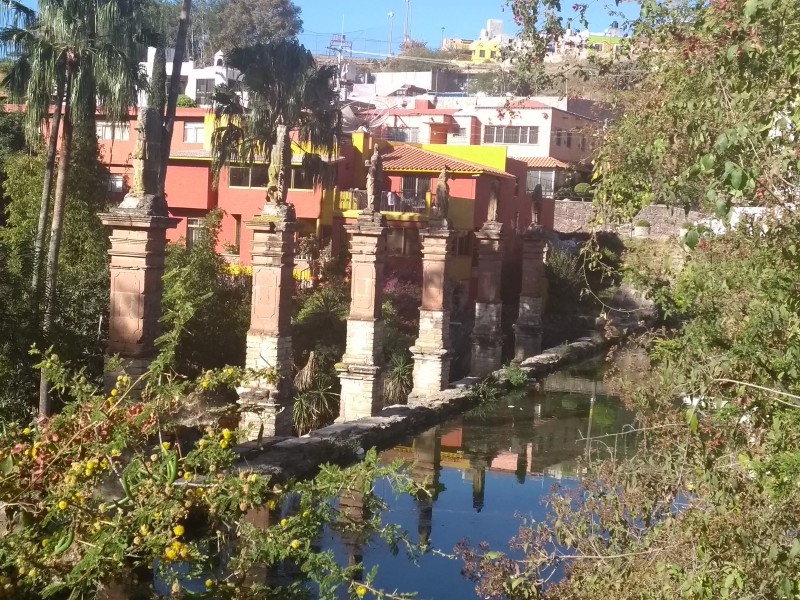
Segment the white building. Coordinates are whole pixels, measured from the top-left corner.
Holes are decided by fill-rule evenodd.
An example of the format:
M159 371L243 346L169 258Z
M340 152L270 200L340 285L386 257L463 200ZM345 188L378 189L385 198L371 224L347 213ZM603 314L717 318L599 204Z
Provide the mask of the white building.
M231 83L239 78L240 74L238 70L227 67L224 54L220 51L214 55L213 65L208 67L196 67L193 59L182 63L180 74L180 93L187 96L193 100L200 106L210 106L214 88L218 85ZM146 70L148 80L151 80L153 72L153 65L156 49L149 46L146 61L139 64ZM174 53L174 49L168 49L166 66L167 80L171 79ZM141 105L144 98L140 98Z

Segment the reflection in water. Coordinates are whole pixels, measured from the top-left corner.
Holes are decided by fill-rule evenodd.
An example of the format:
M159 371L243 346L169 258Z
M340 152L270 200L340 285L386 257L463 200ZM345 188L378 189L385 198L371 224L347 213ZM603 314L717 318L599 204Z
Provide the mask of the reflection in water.
M545 384L545 392L512 394L490 407L483 407L422 434L405 444L384 452L386 461L400 458L410 464L412 478L429 492L413 497L393 498L388 485L378 485L378 493L385 497L392 509L383 518L409 531L417 530L420 542L428 544L442 553L425 553L416 566L402 556L397 557L381 542L372 541L363 547L365 569L379 565L378 584L388 590L415 591L420 599L475 598L473 585L460 575L460 561L443 556L465 537L477 543L485 540L498 549L505 549L518 528L518 513L539 520L546 518L546 507L543 503L554 483L574 488L585 460L614 455L621 458L633 450L633 435L616 435L633 420L615 398L603 395L603 384L572 372L551 377ZM342 558L350 554L350 541L328 531L321 545L335 550Z

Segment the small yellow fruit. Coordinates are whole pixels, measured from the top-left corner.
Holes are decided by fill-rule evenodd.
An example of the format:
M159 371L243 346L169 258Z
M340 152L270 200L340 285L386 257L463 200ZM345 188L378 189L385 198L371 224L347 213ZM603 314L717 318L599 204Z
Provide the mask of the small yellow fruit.
M211 588L213 587L214 583L211 579L207 579L205 582L205 587L210 589Z
M118 390L116 389L112 389L110 393L110 394L112 397L116 397L118 394Z
M361 585L356 588L356 595L359 597L363 597L365 596L367 592L367 588L365 586Z
M284 518L285 519L281 519L280 523L281 527L286 527L288 523L288 520Z
M60 510L66 510L68 506L67 502L63 500L62 500L58 502L57 506L59 509Z
M305 519L308 519L311 515L310 511L307 510L302 513L302 517Z
M178 537L182 536L185 532L185 529L183 525L178 525L173 528L173 533Z

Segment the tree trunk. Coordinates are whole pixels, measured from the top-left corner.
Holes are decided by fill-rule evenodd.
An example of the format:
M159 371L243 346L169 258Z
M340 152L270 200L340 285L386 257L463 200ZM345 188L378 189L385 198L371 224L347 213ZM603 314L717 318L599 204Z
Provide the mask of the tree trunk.
M38 320L41 280L42 261L46 235L46 231L50 208L50 200L57 148L57 144L60 126L62 106L64 98L64 81L59 79L53 116L52 118L46 160L46 165L37 231L35 242L32 280L31 289L31 304L34 309L34 317Z
M65 97L63 108L63 127L61 148L55 194L47 263L44 318L42 325L42 338L46 349L52 327L56 298L56 291L58 272L58 259L63 228L66 199L67 180L68 180L73 128L70 110L70 97L73 74L72 66L67 66ZM39 406L39 416L47 417L52 414L52 404L49 392L49 387L46 368L42 368L40 379Z
M187 35L190 19L192 0L182 0L180 17L175 47L172 72L170 83L162 138L158 188L158 195L165 198L165 183L175 119L177 100L180 88L180 74L185 52Z

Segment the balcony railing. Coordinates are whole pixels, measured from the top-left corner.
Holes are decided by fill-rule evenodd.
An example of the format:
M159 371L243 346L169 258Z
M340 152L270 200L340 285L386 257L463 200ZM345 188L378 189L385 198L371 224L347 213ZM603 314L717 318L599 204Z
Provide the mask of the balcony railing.
M395 194L390 195L389 192L382 192L380 203L376 208L382 212L422 214L428 215L431 201L430 192L413 196L409 195L405 197ZM365 190L355 190L341 190L336 197L335 210L342 212L347 211L359 211L367 208L367 195Z

